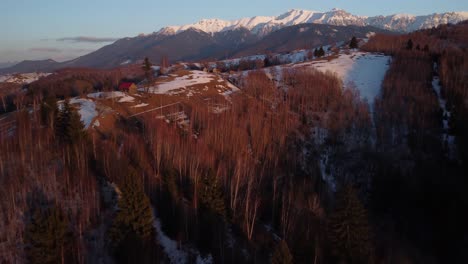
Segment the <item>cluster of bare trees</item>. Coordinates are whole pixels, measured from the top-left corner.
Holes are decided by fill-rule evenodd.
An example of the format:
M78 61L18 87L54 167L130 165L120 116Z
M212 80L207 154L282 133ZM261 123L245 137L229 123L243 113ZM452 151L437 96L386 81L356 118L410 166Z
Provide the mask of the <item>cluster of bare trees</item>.
M142 68L137 65L132 65L126 67L107 70L102 70L79 68L71 68L59 70L53 74L39 80L29 85L28 89L29 93L38 95L55 96L60 98L64 98L72 96L78 96L92 91L93 90L100 90L111 91L117 88L122 79L127 79L140 80L144 78L144 73Z
M424 140L429 131L435 132L440 126L440 111L436 95L434 94L431 82L433 73L431 57L426 54L401 51L395 58L384 80L381 97L375 101L376 120L378 137L382 146L392 146L407 142L408 136L414 141L410 144L415 144L421 146L430 142Z
M359 99L359 94L353 89L343 90L341 82L334 77L316 71L298 70L289 70L284 73L286 89L281 89L261 71L250 72L241 82L243 92L232 96L230 109L220 114L211 113L205 105L194 104L187 106L190 122L189 130L181 130L176 124L168 124L149 115L139 120L122 121L122 130L117 131L102 143L97 155L99 167L110 181L119 182L115 175L121 175L125 167L131 166L139 172L151 197L158 201L159 192L166 190L181 219L190 219L200 207L200 183L208 170L213 170L215 179L222 188L229 219L243 230L246 240L259 241L258 234L265 232L264 224L269 224L291 243L296 238L306 239L310 244L320 246L317 229L325 215L318 189L327 188L321 184L319 171L305 172L302 167L305 162L310 162L309 166L317 168L318 157L305 161L304 146L311 138L312 127L319 126L331 131L330 136L337 141L343 140L346 134L354 133L360 128L371 125L366 103ZM191 232L176 235L182 240L197 240ZM181 230L191 222L180 221L180 226L174 229ZM316 253L304 254L303 259L311 259ZM141 124L141 129L133 129L134 121ZM155 202L156 206L162 210L161 214L166 214L162 206Z
M323 225L325 216L324 199L320 190L327 188L321 180L318 168L318 157L304 155L305 144L310 144L314 127L323 127L337 143L369 121L369 114L358 93L352 89L343 90L341 82L333 76L310 70L285 70L283 85L281 89L262 71L251 72L241 81L243 92L232 96L229 110L214 115L207 107L196 102L186 107L191 123L187 130L148 116L139 119L119 120L115 125L116 129L106 135L90 134L87 140L71 145L59 143L54 135L54 123L41 124L39 112L18 111L15 132L11 135L0 139L0 168L3 194L8 198L2 201L4 217L2 252L6 252L9 259L24 258L24 252L13 245L21 244L25 222L21 215L29 213L31 194L36 189L64 211L76 240L73 251L77 260L83 261L88 258L86 233L109 220L100 200L108 201L102 187L113 183L118 187L130 172L136 172L133 177L140 177L160 217L176 217L172 234L181 242L194 242L203 237L206 230L200 230L200 225L189 220L199 216L201 183L208 171L212 172L224 195L216 203L224 203L227 220L241 230L243 235L237 238L239 244L249 248L254 244L269 251L273 240L270 232L277 232L296 250L313 246L316 250L297 257L303 261L325 257L319 253L325 245L323 233L318 231ZM219 259L226 258L224 251L229 244L224 236L229 229L228 225L220 224L215 235L220 246L213 254ZM38 105L46 95L35 85L25 97ZM233 259L245 260L240 246ZM46 79L42 85L49 83L60 87L60 79L55 82ZM166 192L170 194L168 203L161 202ZM52 123L54 118L44 118ZM47 96L55 93L53 88Z
M16 121L8 134L2 134L0 141L0 192L2 192L0 226L1 231L0 252L3 260L13 262L25 259L24 248L24 229L31 216L32 208L37 206L40 201L45 199L64 211L72 224L70 232L74 234L76 239L72 254L83 263L86 255L86 246L83 239L83 234L96 220L100 210L100 197L95 176L89 168L86 142L70 146L60 146L56 141L53 130L40 123L39 112L28 113L27 110L15 112Z

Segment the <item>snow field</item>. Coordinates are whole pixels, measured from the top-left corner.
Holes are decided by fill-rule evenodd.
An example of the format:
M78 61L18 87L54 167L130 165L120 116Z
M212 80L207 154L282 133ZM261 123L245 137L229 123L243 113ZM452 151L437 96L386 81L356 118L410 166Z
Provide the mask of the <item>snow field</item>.
M207 88L206 84L209 84L215 82L221 83L225 82L228 84L222 85L216 85L216 88L221 88L224 90L229 90L226 92L232 92L240 90L233 85L225 81L216 75L202 71L192 70L194 71L189 71L189 74L182 76L176 77L172 80L165 82L154 85L156 86L149 87L149 92L155 94L178 94L186 92L188 97L193 96L193 91L188 90L188 88L200 85L205 85L205 90ZM141 88L139 89L143 91L145 89ZM223 91L219 92L223 94Z
M78 108L78 112L81 118L81 120L85 127L85 129L88 129L94 119L97 115L98 113L96 110L96 106L95 102L89 99L76 98L72 98L69 102L70 104ZM59 107L63 104L63 101L58 101Z
M367 99L372 109L375 98L379 95L384 78L390 64L391 57L380 54L353 51L349 54L340 54L339 57L330 61L317 61L293 65L293 67L311 67L323 72L330 72L334 73L342 80L344 85L346 86L354 84L359 91L362 99Z

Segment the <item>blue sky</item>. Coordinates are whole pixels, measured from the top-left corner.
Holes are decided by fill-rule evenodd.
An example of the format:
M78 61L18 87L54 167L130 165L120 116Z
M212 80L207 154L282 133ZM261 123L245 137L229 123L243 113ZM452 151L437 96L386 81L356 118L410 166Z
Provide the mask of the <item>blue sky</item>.
M279 15L293 8L321 11L328 11L335 7L343 9L354 14L370 16L383 14L406 13L418 15L452 11L468 11L468 0L323 0L319 1L301 0L276 1L272 0L239 0L235 1L203 0L135 0L131 1L115 0L1 0L0 6L3 12L0 16L0 62L51 58L62 61L82 55L112 42L99 42L101 38L105 38L109 41L115 38L136 36L140 33L150 33L156 31L165 26L192 23L202 18L209 18L234 19L259 15L270 16ZM84 36L88 38L75 38Z

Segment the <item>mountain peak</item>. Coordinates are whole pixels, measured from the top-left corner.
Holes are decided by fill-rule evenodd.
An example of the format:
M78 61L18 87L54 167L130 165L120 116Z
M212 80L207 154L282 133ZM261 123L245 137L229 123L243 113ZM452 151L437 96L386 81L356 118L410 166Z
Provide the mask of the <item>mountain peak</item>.
M287 10L289 11L285 13L300 13L309 12L313 12L315 11L311 11L302 9L289 9L291 10Z
M340 8L333 8L331 11L325 12L312 11L300 9L291 9L284 13L278 16L258 16L228 21L217 18L207 19L202 19L196 23L179 26L171 26L163 28L157 33L161 35L173 35L192 28L212 34L214 33L238 29L245 28L258 35L265 35L273 31L289 26L305 23L327 24L341 26L355 25L358 26L373 26L389 30L407 32L439 25L447 23L456 23L468 19L468 12L454 12L439 14L435 14L424 16L417 16L406 14L398 14L387 16L378 16L370 17L354 15Z

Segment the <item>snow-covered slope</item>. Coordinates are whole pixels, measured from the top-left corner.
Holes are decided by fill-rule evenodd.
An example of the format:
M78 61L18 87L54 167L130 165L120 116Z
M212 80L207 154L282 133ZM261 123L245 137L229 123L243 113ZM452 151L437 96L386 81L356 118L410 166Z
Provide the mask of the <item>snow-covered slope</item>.
M79 115L80 113L81 120L85 127L85 129L88 129L95 117L97 116L96 105L94 101L87 99L77 98L73 98L70 100L70 104L75 105L79 105L78 110Z
M218 19L204 19L193 24L178 26L170 26L162 29L157 33L162 34L170 35L179 33L191 28L197 29L209 33L213 33L232 30L239 28L246 28L256 34L264 35L278 29L289 26L305 23L310 23L327 24L341 26L355 25L358 26L373 26L389 30L409 32L420 29L433 27L441 24L452 23L456 23L468 19L468 12L452 12L440 14L433 14L424 16L404 15L399 14L387 16L378 16L372 17L358 16L339 9L334 9L327 12L323 12L293 9L277 17L259 16L229 21Z
M293 65L293 67L311 67L319 70L323 72L331 72L335 74L342 80L344 85L353 85L360 93L361 97L369 102L371 107L375 99L380 93L382 83L390 64L390 57L381 54L353 51L349 53L340 53L338 58L330 60L322 60L298 64Z
M216 75L202 71L193 70L181 75L176 74L171 76L168 78L161 78L152 86L147 88L150 93L157 94L180 95L184 95L188 97L212 92L222 95L228 95L239 90L238 88ZM145 88L140 88L141 92L145 90Z
M23 84L28 84L38 80L51 74L52 73L41 73L36 72L32 73L14 74L11 74L0 76L0 82L14 83Z

